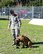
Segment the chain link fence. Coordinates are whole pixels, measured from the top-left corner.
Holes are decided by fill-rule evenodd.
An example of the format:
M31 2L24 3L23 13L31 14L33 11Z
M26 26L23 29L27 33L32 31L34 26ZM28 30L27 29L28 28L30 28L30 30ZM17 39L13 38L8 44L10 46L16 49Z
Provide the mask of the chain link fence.
M35 6L31 6L29 7L8 7L0 8L0 18L6 18L7 17L8 18L10 14L10 10L12 9L13 10L17 13L20 18L25 18L23 19L30 18L28 19L35 18L43 18L43 6L39 6L33 7Z

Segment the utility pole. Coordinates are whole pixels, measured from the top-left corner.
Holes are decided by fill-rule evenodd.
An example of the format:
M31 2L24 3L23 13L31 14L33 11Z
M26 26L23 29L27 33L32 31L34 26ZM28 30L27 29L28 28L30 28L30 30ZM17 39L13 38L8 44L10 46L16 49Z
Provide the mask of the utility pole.
M8 20L9 18L9 4L8 6Z
M43 0L42 1L42 7L43 5Z

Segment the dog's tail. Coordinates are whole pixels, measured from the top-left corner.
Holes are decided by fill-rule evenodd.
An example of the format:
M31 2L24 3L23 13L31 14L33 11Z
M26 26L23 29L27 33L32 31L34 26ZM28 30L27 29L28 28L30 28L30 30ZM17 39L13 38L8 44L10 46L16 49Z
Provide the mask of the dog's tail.
M43 44L43 42L33 42L32 45L37 44Z

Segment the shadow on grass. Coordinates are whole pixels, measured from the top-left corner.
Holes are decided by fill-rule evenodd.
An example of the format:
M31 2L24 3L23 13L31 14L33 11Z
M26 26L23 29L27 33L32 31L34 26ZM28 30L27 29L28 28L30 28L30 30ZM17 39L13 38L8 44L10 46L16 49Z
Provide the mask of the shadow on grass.
M43 44L43 42L33 42L32 45L39 44Z
M33 46L30 48L38 48L40 46Z
M34 43L32 43L33 46L32 46L32 48L38 48L39 46L36 46L36 45L38 45L38 44L43 44L43 42L34 42ZM35 46L34 45L35 45Z

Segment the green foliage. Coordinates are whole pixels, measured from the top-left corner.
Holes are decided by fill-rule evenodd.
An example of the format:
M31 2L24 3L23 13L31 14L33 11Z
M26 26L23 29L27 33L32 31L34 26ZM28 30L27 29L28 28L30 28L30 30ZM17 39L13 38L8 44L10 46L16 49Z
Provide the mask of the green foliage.
M26 6L24 5L29 6L33 6L31 5L35 6L39 6L43 5L43 0L0 0L0 7L9 6L7 5L12 6L13 6L17 4L18 3L22 3L23 6Z
M10 2L11 4L12 0L1 0L0 5L0 7L2 7L10 5Z

